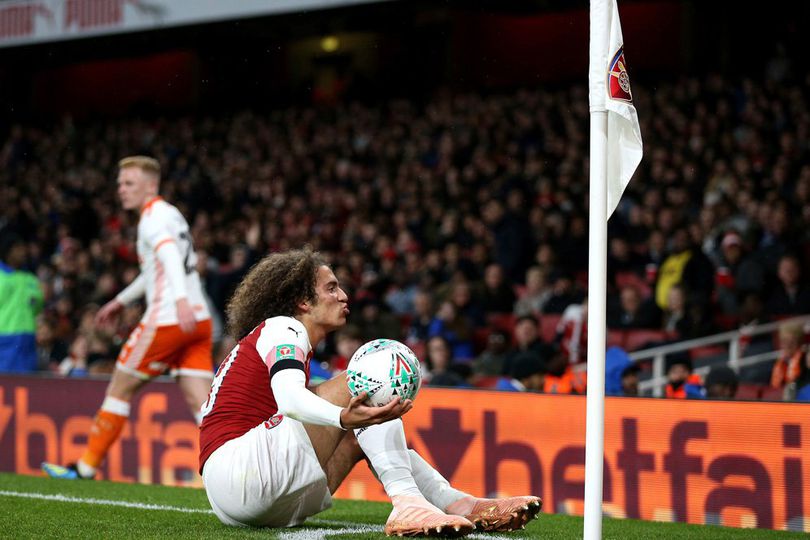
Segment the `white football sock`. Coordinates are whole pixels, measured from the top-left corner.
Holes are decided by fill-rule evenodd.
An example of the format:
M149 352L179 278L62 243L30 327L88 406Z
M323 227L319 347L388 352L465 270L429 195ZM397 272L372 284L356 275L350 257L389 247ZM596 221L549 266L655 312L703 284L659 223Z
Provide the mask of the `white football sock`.
M469 495L452 487L447 480L416 452L411 449L409 453L412 474L418 488L428 501L443 511L446 511L449 505Z
M406 442L402 421L397 419L388 422L354 430L358 442L389 497L401 495L408 495L421 496L411 470L411 463Z

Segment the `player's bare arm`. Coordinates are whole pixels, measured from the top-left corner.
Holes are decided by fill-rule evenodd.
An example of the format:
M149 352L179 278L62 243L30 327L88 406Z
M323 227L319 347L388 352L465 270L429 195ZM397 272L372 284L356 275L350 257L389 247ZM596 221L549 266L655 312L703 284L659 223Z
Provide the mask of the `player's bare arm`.
M123 307L144 296L146 287L144 275L140 273L130 284L113 299L106 303L97 313L95 319L96 324L102 325L111 322L112 318L118 314L123 308Z
M112 299L101 307L96 314L94 321L96 325L103 326L109 323L123 308L123 304L116 299Z

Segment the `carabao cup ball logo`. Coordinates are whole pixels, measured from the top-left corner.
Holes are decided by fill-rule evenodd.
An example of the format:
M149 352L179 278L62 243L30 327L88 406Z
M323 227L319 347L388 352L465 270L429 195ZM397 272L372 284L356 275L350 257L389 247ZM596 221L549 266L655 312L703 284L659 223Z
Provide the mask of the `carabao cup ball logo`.
M368 402L373 405L380 406L387 404L397 395L402 399L414 399L421 385L421 368L418 358L407 346L395 340L379 339L367 343L359 348L352 357L347 368L347 384L352 395L356 396L363 392L368 394Z

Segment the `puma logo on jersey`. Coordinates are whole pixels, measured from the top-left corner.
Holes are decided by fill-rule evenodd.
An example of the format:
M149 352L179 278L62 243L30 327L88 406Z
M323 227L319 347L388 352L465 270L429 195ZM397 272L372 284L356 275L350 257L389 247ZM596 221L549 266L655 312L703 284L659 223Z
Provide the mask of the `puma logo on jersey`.
M298 331L294 329L293 328L288 326L288 330L295 333L297 339L299 337L300 331Z

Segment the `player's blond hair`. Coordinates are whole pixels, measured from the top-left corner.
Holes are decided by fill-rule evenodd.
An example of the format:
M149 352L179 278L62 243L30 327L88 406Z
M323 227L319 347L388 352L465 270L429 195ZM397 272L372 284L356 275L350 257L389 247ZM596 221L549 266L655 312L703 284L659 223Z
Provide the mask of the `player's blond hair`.
M135 167L139 168L146 173L160 179L161 170L160 163L154 158L142 155L141 155L123 157L118 163L119 169L122 169Z
M248 334L265 319L277 316L287 316L292 317L298 314L300 303L307 301L314 303L318 300L315 288L318 269L326 263L324 258L308 246L302 249L272 254L267 256L250 269L231 297L226 308L229 335L238 340Z

